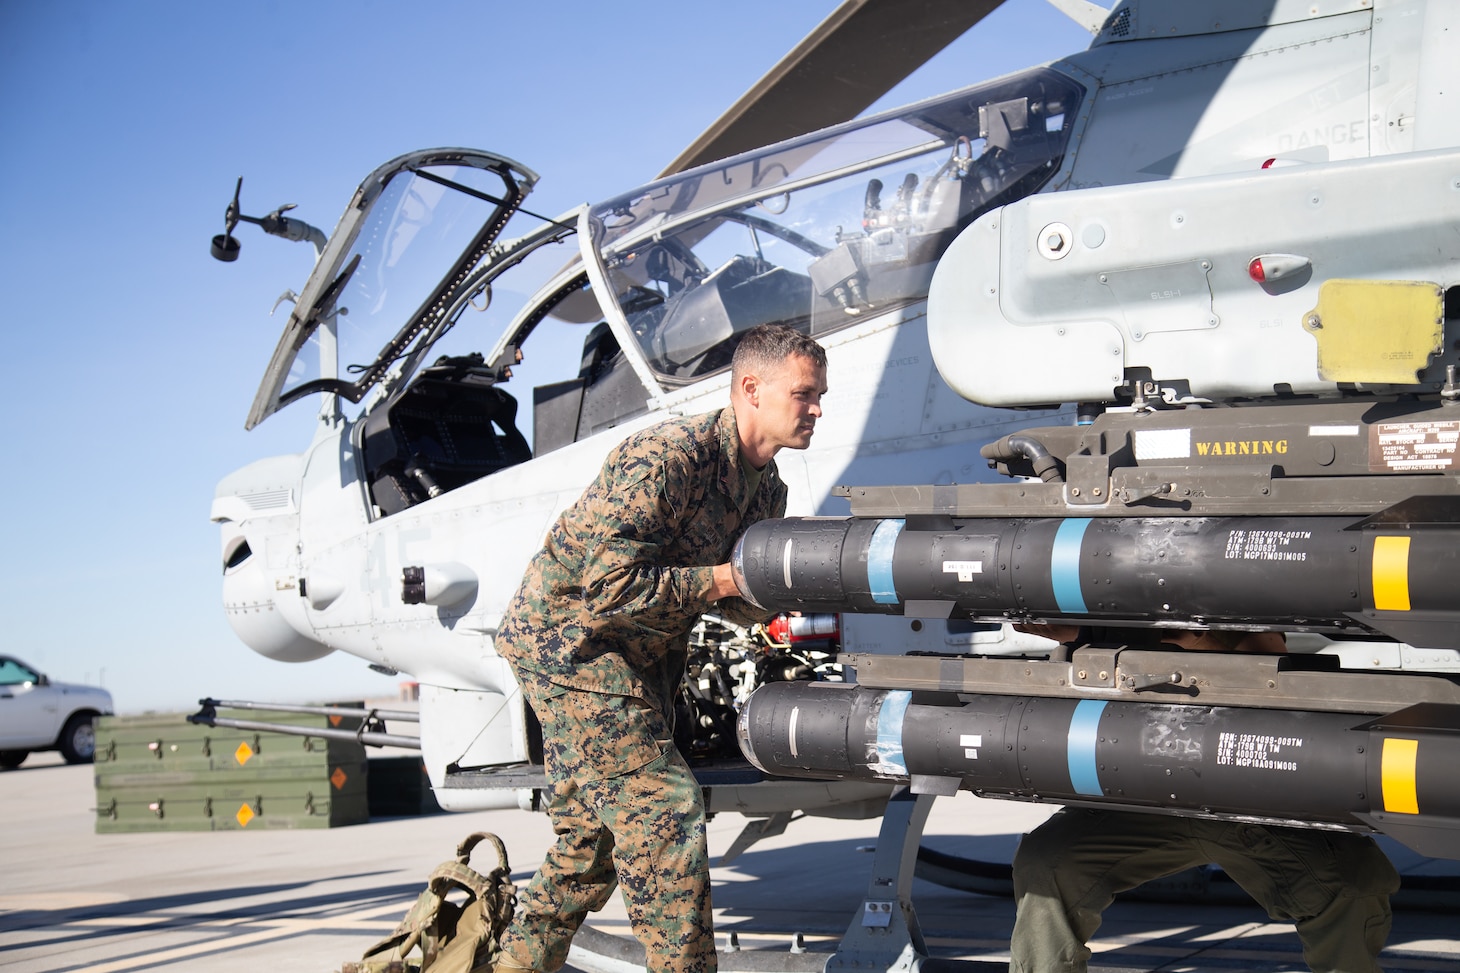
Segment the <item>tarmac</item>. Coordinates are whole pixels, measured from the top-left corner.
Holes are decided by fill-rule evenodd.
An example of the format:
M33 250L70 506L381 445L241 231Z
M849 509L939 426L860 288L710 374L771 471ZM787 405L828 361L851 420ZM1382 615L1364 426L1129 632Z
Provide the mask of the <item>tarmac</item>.
M91 766L65 766L54 754L39 754L0 778L0 965L9 973L197 971L220 973L328 973L392 931L437 863L452 857L458 840L476 829L497 833L506 843L515 881L526 882L553 837L545 815L514 810L375 819L367 824L325 830L94 834L95 796ZM722 967L739 969L820 968L819 955L786 955L798 938L810 954L831 954L863 905L879 833L879 822L816 819L794 820L783 834L764 839L727 866L713 868L715 915L722 951L734 933L740 953L723 952ZM1110 909L1093 947L1099 969L1164 971L1305 970L1292 925L1271 922L1255 905L1182 902L1168 896L1159 902L1122 900ZM931 955L970 961L992 972L1006 968L1014 908L1008 897L956 891L918 879L912 898ZM978 799L965 793L935 800L924 834L925 848L1007 864L1019 837L1054 811L1053 806ZM1382 962L1389 971L1460 973L1460 910L1453 905L1416 909L1400 905ZM1405 877L1460 887L1460 863L1425 859L1386 843ZM718 860L747 822L737 814L719 814L709 824L710 851ZM618 897L591 923L600 933L631 935ZM483 846L475 863L488 869L494 856Z

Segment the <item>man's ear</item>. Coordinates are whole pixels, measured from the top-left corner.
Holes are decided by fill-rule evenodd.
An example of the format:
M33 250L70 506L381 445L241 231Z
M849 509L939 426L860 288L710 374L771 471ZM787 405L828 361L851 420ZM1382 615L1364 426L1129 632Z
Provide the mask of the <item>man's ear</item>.
M742 395L749 404L757 408L759 404L758 399L759 386L757 377L752 373L747 373L739 377L739 389Z

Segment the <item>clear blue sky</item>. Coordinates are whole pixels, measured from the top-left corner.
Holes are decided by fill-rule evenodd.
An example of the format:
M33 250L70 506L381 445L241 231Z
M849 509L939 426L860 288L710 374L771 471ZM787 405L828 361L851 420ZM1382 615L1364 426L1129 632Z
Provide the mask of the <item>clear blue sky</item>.
M411 149L443 145L479 146L514 158L542 175L528 207L549 215L624 191L654 175L833 8L834 0L738 0L734 4L668 0L541 0L533 4L462 0L199 3L195 0L0 0L0 279L7 378L1 412L8 502L0 540L0 646L62 680L104 682L122 712L189 709L200 696L298 701L393 694L396 682L339 653L299 666L257 657L233 636L221 612L219 536L207 513L217 480L248 461L305 447L315 403L298 403L246 434L242 423L283 321L268 311L283 289L303 286L313 251L241 227L242 256L234 265L212 261L208 248L239 175L244 176L244 211L255 216L292 201L300 217L329 230L361 178L382 161ZM960 87L1083 49L1090 37L1040 0L1012 0L883 100L881 109Z

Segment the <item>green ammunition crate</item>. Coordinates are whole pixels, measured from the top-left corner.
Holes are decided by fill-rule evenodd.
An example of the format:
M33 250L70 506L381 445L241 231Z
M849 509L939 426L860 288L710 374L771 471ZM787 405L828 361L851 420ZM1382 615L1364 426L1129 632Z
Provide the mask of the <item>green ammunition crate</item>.
M103 717L98 720L95 776L97 833L158 831L249 830L332 827L366 822L369 818L364 748L357 742L189 724L182 714L138 717ZM333 729L340 721L320 715L259 711L219 710L218 717ZM358 719L337 728L354 729Z
M169 783L152 786L98 788L96 833L116 833L168 831L257 830L335 827L368 822L364 766L336 769L358 783L337 790L328 780L273 780L225 785L212 781L188 784Z
M357 790L367 788L368 771L364 761L308 767L281 766L259 767L222 772L175 770L158 770L150 772L116 773L98 770L94 775L97 792L136 789L183 788L206 785L217 791L225 790L231 795L265 784L281 782L328 783L337 794L353 794Z
M97 719L95 764L109 772L128 773L165 771L220 771L266 767L311 767L363 761L365 748L357 742L190 724L182 714L127 717L104 716ZM352 730L358 728L359 719L335 719L320 715L248 710L218 710L217 717L297 726Z

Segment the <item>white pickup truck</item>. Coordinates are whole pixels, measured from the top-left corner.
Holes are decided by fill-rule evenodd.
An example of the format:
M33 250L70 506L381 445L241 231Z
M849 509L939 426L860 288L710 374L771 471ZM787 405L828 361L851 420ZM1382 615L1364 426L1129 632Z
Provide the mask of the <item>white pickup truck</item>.
M0 767L10 769L18 767L32 751L59 750L67 763L90 763L93 759L95 748L94 717L114 713L111 694L102 688L56 682L14 657L0 655Z

